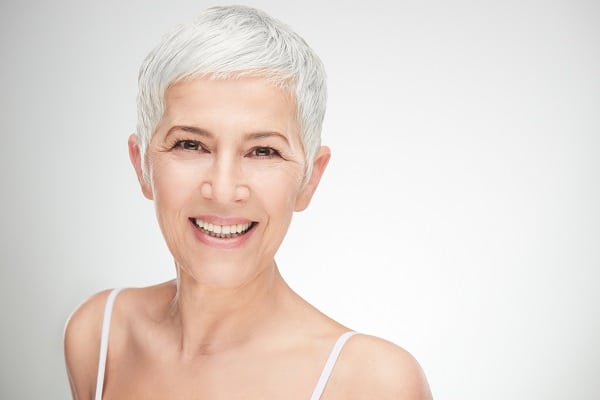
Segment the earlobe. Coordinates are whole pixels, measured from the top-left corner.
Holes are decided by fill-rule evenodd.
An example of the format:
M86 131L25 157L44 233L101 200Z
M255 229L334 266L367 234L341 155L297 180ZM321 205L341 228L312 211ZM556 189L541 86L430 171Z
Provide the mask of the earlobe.
M312 172L308 181L299 196L296 202L295 211L301 211L307 208L313 196L331 157L331 152L329 148L325 146L321 146L314 159Z
M152 189L150 185L145 178L143 173L142 164L143 162L136 134L130 134L128 141L128 147L130 160L133 166L135 171L143 193L145 197L151 200L153 199L153 194Z

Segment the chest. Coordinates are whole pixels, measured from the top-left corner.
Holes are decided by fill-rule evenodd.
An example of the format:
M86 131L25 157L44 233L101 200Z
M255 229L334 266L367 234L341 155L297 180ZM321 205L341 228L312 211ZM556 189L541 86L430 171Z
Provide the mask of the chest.
M255 357L247 355L236 355L214 359L196 360L192 362L184 362L162 358L149 359L132 353L110 363L107 369L103 399L179 399L194 400L209 399L213 400L252 399L265 399L310 400L326 360L306 354L296 354ZM321 398L348 398L341 395L341 386L337 384L337 377L333 376Z

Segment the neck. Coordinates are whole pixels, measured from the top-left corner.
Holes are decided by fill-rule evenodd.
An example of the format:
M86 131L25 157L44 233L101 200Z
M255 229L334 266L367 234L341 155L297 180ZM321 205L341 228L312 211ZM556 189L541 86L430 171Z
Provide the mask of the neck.
M188 275L182 274L178 277L177 293L173 303L172 317L180 336L180 349L184 358L192 358L198 355L208 355L221 352L242 345L261 329L266 329L277 316L278 299L285 291L286 285L274 262L272 267L267 268L249 282L234 288L217 288L204 286Z

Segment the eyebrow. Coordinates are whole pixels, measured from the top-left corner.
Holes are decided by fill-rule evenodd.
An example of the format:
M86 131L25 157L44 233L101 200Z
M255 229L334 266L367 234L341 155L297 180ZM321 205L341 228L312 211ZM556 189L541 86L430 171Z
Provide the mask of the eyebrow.
M212 138L213 134L209 131L201 128L190 126L175 125L169 129L166 135L167 138L170 135L174 132L178 130L195 134L206 137Z
M167 133L167 137L175 131L180 130L186 132L192 133L201 136L209 138L213 138L214 136L210 131L197 127L191 126L177 125L170 128ZM265 138L273 137L277 137L281 139L286 142L286 144L290 145L288 138L283 134L279 132L275 131L266 131L264 132L255 132L246 134L245 137L246 140L257 140Z
M256 140L264 138L274 137L278 137L284 141L289 145L289 141L287 137L281 133L274 131L273 132L269 131L270 132L263 132L251 133L245 136L249 139Z

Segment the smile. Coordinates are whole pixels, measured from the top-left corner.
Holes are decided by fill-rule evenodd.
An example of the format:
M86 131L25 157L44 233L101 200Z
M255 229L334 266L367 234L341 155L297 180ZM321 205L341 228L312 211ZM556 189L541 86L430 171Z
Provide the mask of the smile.
M212 237L223 239L228 238L235 238L244 235L257 223L253 222L239 224L225 225L221 225L209 223L200 219L194 218L189 218L198 229Z

